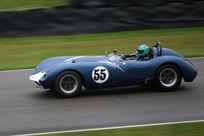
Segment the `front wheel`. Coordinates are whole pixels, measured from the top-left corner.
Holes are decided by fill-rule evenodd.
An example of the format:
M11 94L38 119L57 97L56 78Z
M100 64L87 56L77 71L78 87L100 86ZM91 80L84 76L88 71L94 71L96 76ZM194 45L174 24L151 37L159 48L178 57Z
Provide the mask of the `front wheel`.
M55 82L54 88L57 94L61 96L62 97L66 97L64 98L70 97L74 97L79 94L80 90L81 92L82 84L82 79L76 72L70 71L65 71L58 75L58 76Z
M165 66L161 66L158 70L156 74L156 83L159 88L163 90L167 90L168 91L176 89L180 86L182 80L182 76L181 72L178 67L177 67L173 65L163 65Z

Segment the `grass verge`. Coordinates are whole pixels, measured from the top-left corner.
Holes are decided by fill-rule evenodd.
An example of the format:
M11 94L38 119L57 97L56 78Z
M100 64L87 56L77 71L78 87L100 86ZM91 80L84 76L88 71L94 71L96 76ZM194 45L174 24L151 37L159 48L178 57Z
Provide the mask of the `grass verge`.
M0 0L0 11L13 11L26 10L30 9L45 8L49 8L57 6L59 6L67 4L68 0Z
M158 41L162 43L164 47L170 48L177 51L186 57L204 56L204 27L200 28L191 28L169 29L149 30L137 31L115 32L96 34L87 34L67 36L50 36L32 37L10 38L0 38L0 70L5 70L27 68L33 68L42 60L46 58L57 56L86 55L103 55L106 49L117 49L119 53L125 54L134 52L137 46L142 43L145 43L149 45L152 45Z
M204 134L204 122L201 122L197 123L186 123L180 124L166 125L152 126L144 127L126 128L119 129L101 130L93 131L77 132L63 133L59 134L55 134L41 135L42 136L108 136L106 135L111 136L203 136Z

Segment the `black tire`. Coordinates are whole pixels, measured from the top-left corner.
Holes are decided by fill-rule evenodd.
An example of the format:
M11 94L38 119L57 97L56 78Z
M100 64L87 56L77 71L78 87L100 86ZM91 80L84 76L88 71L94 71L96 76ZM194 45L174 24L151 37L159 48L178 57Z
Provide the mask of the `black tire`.
M55 92L60 96L65 98L69 98L74 97L78 95L82 88L82 79L80 75L73 71L68 71L70 70L66 71L65 71L59 74L55 82L54 87Z
M156 84L158 88L162 90L169 91L177 89L180 85L182 80L182 74L180 70L177 66L170 64L166 64L168 65L164 65L159 68L156 73Z

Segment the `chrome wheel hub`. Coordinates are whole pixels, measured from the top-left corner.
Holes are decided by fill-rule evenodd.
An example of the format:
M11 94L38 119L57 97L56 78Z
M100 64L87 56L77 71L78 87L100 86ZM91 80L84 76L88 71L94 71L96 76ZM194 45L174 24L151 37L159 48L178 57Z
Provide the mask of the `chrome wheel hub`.
M74 90L75 92L78 86L78 81L76 77L70 74L69 75L65 75L61 78L59 83L60 85L61 90L65 93L69 94L74 92Z
M162 85L166 87L171 87L175 85L178 79L178 76L176 71L172 68L164 68L160 73L159 78Z

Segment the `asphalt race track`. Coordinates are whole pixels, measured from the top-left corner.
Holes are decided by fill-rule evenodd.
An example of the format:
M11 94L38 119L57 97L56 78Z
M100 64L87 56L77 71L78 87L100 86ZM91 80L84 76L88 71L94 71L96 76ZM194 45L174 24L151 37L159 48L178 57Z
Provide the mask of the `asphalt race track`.
M41 132L80 129L103 127L127 125L164 122L196 120L204 119L204 58L195 58L191 61L198 66L199 70L198 76L194 82L190 83L183 83L179 90L171 92L159 92L159 91L144 87L134 87L111 89L90 91L87 93L83 93L80 97L72 99L62 99L55 96L52 92L43 90L35 87L34 83L28 80L28 77L31 72L30 70L20 71L8 71L0 72L0 135L9 135Z

